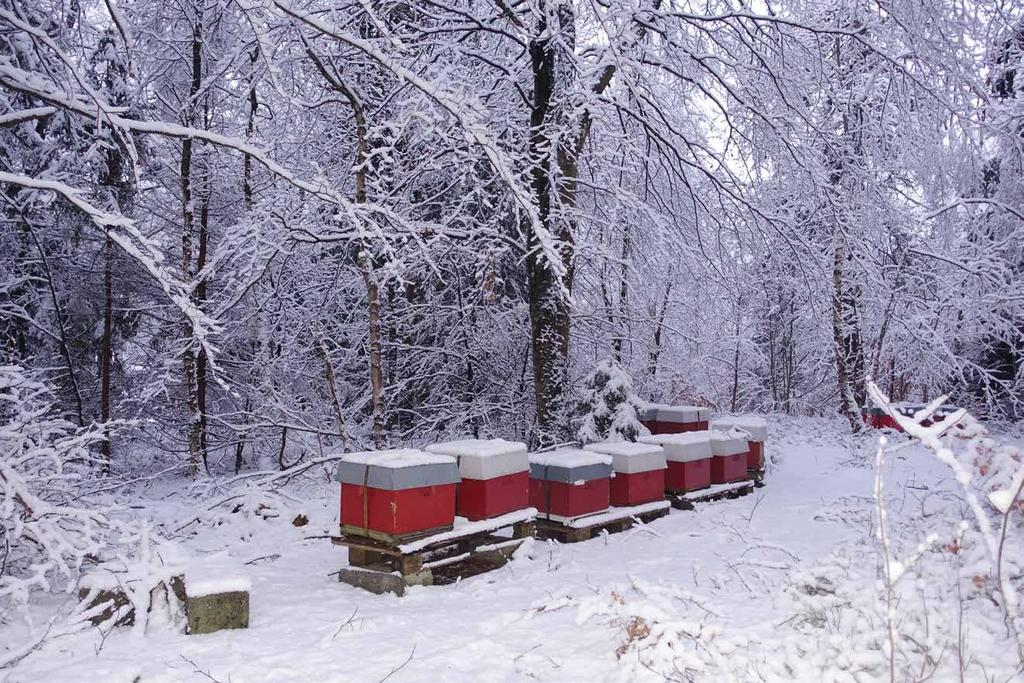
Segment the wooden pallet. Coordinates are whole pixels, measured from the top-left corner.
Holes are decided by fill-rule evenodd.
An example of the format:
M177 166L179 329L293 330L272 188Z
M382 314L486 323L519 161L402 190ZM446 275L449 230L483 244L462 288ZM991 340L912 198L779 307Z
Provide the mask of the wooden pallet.
M341 534L331 539L334 544L347 547L349 552L349 566L340 570L338 580L379 594L388 592L403 595L409 585L445 585L498 568L506 563L514 551L527 539L535 535L534 519L537 511L531 508L491 519L457 525L452 529L414 538L405 537L389 541L352 531L344 526Z
M670 506L668 501L657 501L655 502L631 507L611 508L606 512L562 520L539 518L536 523L538 538L556 540L562 543L574 543L589 540L603 532L616 533L624 531L635 525L638 521L646 523L669 514Z
M736 498L751 493L758 484L753 480L745 480L737 482L713 485L703 489L682 493L669 493L667 496L673 508L685 510L692 510L698 504L725 499Z
M765 474L765 470L763 469L756 470L752 469L748 469L748 477L753 481L755 488L761 488L765 486L764 479Z
M355 526L342 524L340 528L340 536L350 536L370 539L385 545L396 546L450 531L454 528L450 525L405 534L395 535Z

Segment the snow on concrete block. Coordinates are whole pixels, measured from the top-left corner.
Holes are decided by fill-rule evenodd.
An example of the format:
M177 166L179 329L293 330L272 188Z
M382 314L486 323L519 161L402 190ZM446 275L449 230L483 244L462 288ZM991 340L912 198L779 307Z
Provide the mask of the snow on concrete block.
M188 621L188 633L195 635L212 633L223 630L249 628L249 591L232 591L232 592L214 593L186 598L186 610Z
M425 569L419 572L404 575L393 573L344 567L338 572L339 581L368 591L380 595L388 593L403 597L408 587L416 585L428 586L433 585L433 575L431 569Z
M186 584L185 588L187 597L203 597L220 593L239 592L249 592L251 588L251 580L247 577L237 575L233 576L227 575L223 576L201 575L197 576L190 571L186 576Z
M188 628L188 633L195 635L210 633L222 630L248 628L249 622L249 601L251 582L249 578L241 575L225 573L223 569L212 567L205 570L186 572L185 583L185 600Z

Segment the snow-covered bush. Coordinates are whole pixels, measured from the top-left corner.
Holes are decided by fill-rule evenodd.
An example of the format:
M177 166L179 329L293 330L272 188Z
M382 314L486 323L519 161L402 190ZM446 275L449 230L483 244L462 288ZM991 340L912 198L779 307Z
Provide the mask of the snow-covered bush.
M150 592L166 578L152 568L163 563L160 540L152 537L147 526L117 518L112 511L90 506L82 500L86 493L84 486L99 468L91 448L104 437L100 428L78 429L54 412L52 395L47 386L15 366L0 366L0 615L10 614L11 607L25 614L30 597L37 592L75 591L87 570L102 566L98 574L107 575L107 584L101 590L119 590L137 613L148 614ZM82 624L104 610L91 610L90 597L74 616ZM7 658L0 652L0 667ZM129 577L130 586L119 579Z
M51 394L44 384L31 378L17 366L0 366L0 528L2 532L3 560L0 564L0 605L7 602L24 603L32 591L63 589L76 580L84 564L104 546L109 529L108 519L100 512L75 505L81 480L88 475L93 458L89 448L103 437L97 429L75 430L73 425L54 413Z
M578 407L578 419L577 438L584 443L608 440L615 441L632 441L645 430L637 418L637 411L644 403L634 391L631 377L615 361L605 360L598 363L585 379L583 395Z

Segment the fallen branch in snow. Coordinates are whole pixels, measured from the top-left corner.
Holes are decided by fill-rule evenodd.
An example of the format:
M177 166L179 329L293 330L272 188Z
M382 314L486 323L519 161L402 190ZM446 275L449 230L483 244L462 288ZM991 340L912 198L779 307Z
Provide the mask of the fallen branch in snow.
M183 660L193 667L194 673L200 674L208 680L214 683L225 683L222 681L212 676L209 672L202 669L192 660L188 658L183 654L179 654L182 660Z
M404 662L394 668L386 675L381 679L380 679L379 683L383 683L396 673L401 670L411 662L415 654L416 649L415 645L414 645L409 655Z
M358 614L359 608L360 607L356 606L353 611L349 618L343 622L334 633L332 636L332 639L337 637L346 626L353 624L357 614Z

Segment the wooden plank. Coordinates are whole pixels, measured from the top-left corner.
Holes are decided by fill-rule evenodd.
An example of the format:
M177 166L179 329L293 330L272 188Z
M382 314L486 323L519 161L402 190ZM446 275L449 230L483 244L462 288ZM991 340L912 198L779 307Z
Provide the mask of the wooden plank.
M331 539L332 543L349 548L349 566L338 575L341 581L378 593L387 592L403 595L407 585L441 585L498 568L506 563L516 549L535 534L534 517L537 511L529 509L497 518L438 531L436 540L427 535L413 541L402 537L404 543L388 543L386 533L367 537L365 528L342 527L342 534Z
M627 530L635 525L637 520L646 523L669 514L670 508L667 504L653 509L648 506L635 506L641 508L639 512L633 508L623 508L620 516L608 519L608 513L592 516L599 520L594 524L585 524L587 517L569 520L569 524L544 518L536 520L538 538L556 540L563 543L575 543L592 539L603 531L609 533L619 533Z
M397 546L426 538L438 534L453 530L453 524L403 535L393 535L369 529L342 524L340 528L342 536L350 536L368 538L392 546Z
M529 522L520 522L513 525L513 538L519 539L522 538L534 537L536 534L536 528L534 520Z
M753 491L756 485L754 481L744 481L729 484L715 485L701 490L674 494L669 497L673 508L685 510L692 510L696 505L728 498L731 499L746 495Z
M419 573L423 568L424 562L421 554L410 554L408 555L403 555L397 558L398 570L404 576Z
M349 547L348 553L350 566L357 567L364 567L377 564L385 563L388 556L378 551L357 547Z
M375 552L387 555L399 556L401 553L391 546L389 546L363 538L347 536L330 537L333 544L343 546L352 549L357 549Z

